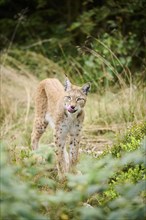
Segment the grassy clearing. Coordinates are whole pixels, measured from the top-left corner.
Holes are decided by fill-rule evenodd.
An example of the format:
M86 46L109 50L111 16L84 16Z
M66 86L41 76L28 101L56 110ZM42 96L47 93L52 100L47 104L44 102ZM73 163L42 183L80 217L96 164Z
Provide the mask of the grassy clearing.
M30 142L30 134L32 127L34 111L34 95L38 82L37 78L33 77L30 73L26 75L23 73L10 68L3 67L1 70L2 76L2 85L1 108L1 134L3 138L9 142L12 137L13 142L17 145L28 145ZM85 129L97 126L98 127L109 127L115 124L118 126L121 125L121 127L126 126L133 122L137 122L145 119L145 113L146 105L145 98L146 92L144 88L129 88L119 91L118 93L114 93L108 90L104 95L90 94L88 100L86 108ZM52 142L52 131L48 128L46 133L42 139L42 143L48 143Z
M9 54L3 54L2 61L3 65L1 68L1 113L0 117L1 129L1 136L8 144L10 140L14 145L30 145L30 136L34 112L34 100L35 90L39 81L37 77L40 79L47 77L58 77L63 83L64 73L63 69L42 55L27 51L26 53L15 49L9 51ZM117 131L119 127L123 128L134 122L138 122L146 118L145 112L146 106L146 88L141 84L133 85L131 82L130 86L124 84L124 86L117 91L109 87L107 89L103 94L95 93L97 94L90 94L88 99L86 108L85 129L91 129L96 126L99 127L105 127L107 128L111 126L117 125ZM48 144L53 141L52 136L52 131L48 128L46 133L42 139L42 143Z
M33 97L34 97L34 92L38 82L37 79L27 72L27 74L24 72L17 71L9 67L2 67L1 70L1 115L0 119L1 123L1 135L8 141L10 137L13 137L14 139L21 140L19 143L22 141L21 137L20 132L24 132L28 129L28 125L32 119L31 117Z

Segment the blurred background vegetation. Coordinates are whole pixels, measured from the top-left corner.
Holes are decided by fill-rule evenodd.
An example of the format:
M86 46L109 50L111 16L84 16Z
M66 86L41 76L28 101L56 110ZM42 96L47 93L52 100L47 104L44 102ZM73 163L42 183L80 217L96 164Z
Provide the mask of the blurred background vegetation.
M5 220L13 219L20 220L101 220L141 220L146 219L145 205L146 201L146 186L145 182L146 164L146 78L146 0L20 0L0 0L0 29L1 71L1 102L0 121L1 131L0 164L1 168L0 177L0 217ZM83 175L76 175L68 174L66 181L62 182L58 179L55 164L54 151L52 147L53 135L49 129L44 135L41 141L39 150L32 152L30 145L30 136L32 128L34 113L34 100L35 90L40 80L49 77L56 77L63 82L65 72L72 82L79 85L88 81L92 82L92 92L89 96L86 107L86 115L80 151L80 159L78 165L78 169ZM128 126L132 128L127 130Z
M0 21L1 33L0 38L2 51L8 50L11 55L10 49L18 48L19 52L14 50L12 56L22 60L25 55L25 63L30 66L32 70L36 70L39 64L32 59L30 61L28 52L36 52L62 66L73 79L75 81L82 81L93 80L93 90L97 90L102 85L106 86L116 81L121 77L126 81L130 81L131 75L136 77L140 76L141 80L146 79L146 28L145 26L146 22L146 0L131 0L127 1L115 0L53 0L12 0L0 0ZM40 78L44 77L43 73L39 73ZM49 75L46 69L46 76ZM79 52L83 53L82 57Z

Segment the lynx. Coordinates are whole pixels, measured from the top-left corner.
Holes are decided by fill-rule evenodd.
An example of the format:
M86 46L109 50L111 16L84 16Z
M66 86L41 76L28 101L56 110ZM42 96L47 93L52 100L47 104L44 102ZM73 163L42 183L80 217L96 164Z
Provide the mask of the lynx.
M40 138L44 132L48 124L54 129L54 134L56 149L57 166L59 177L63 178L67 172L75 172L75 168L78 160L78 154L80 139L80 135L84 118L84 107L86 103L87 95L89 91L90 87L90 82L80 87L71 84L70 80L66 77L65 84L64 88L60 81L54 78L49 78L40 82L36 94L35 111L35 115L33 129L31 137L31 141L32 149L34 150L38 148L38 144ZM70 136L69 143L70 143L69 154L66 147L65 147L67 136Z

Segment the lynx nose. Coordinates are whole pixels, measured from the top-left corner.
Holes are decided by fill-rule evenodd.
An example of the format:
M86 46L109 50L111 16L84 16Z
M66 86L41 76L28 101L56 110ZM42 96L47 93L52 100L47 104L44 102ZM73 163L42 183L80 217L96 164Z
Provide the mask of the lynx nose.
M72 110L73 109L74 111L75 107L76 106L70 106Z

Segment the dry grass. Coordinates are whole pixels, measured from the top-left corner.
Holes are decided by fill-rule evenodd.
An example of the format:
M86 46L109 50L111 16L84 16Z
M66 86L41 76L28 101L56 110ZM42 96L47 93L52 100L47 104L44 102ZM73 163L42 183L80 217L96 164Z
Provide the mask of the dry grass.
M29 73L19 72L9 67L5 67L3 66L2 65L0 75L1 73L1 113L0 117L1 127L1 134L2 138L9 138L11 135L16 137L20 135L20 130L25 130L30 122L33 98L35 89L38 83L38 80ZM22 129L19 128L21 127Z
M3 65L5 65L13 67L15 69L19 70L19 71L29 75L30 73L35 76L41 80L48 77L55 77L61 80L62 80L65 74L64 69L55 62L47 57L44 56L40 53L33 52L28 50L24 51L23 50L13 49L14 50L9 50L9 52L7 53L2 55L2 61Z
M87 111L86 124L101 124L107 126L111 124L118 123L124 123L137 122L146 118L146 111L145 113L146 105L146 88L138 88L135 86L131 86L130 88L128 87L124 89L122 89L116 93L110 92L112 91L107 91L104 95L100 96L98 94L94 94L90 95L88 101L86 111Z
M0 117L1 129L1 137L3 141L12 146L30 146L30 135L32 127L33 122L34 110L34 102L33 104L35 90L39 80L28 71L22 69L18 71L13 68L2 66L1 69L1 113ZM86 109L86 114L85 125L86 131L89 127L96 126L103 126L107 127L114 124L118 124L122 126L124 123L126 127L130 122L135 122L146 119L145 109L146 109L146 88L139 88L135 86L129 87L122 89L116 93L114 93L109 90L103 95L94 94L90 94L88 98ZM53 141L53 135L51 129L47 129L47 131L43 137L41 142L47 144Z

